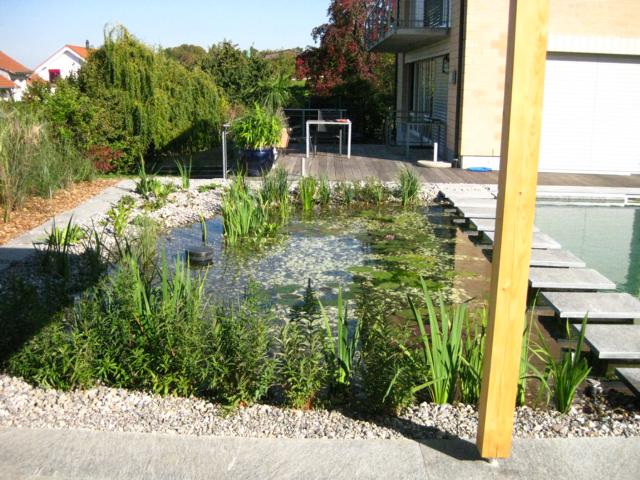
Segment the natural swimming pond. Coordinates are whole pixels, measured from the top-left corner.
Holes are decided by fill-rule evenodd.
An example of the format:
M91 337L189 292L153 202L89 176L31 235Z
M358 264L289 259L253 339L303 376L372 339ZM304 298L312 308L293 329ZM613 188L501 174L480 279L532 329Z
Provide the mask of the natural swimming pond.
M417 293L422 276L431 291L441 291L447 300L463 301L469 298L459 281L461 277L472 278L473 274L467 271L457 271L456 264L462 257L456 253L458 229L439 206L404 209L398 206L386 206L381 208L341 208L327 209L306 214L295 213L277 238L263 245L243 244L229 248L224 242L222 220L219 216L207 221L208 243L215 251L213 264L208 267L206 290L213 299L223 301L236 298L244 292L251 283L262 289L274 305L285 310L303 301L309 286L324 305L336 305L339 288L344 296L360 307L369 304L384 305L385 311L401 316L409 316L406 294L413 291ZM185 248L201 243L201 225L195 224L171 231L165 238L164 244L168 255L184 255Z
M538 205L536 211L536 225L544 232L556 239L562 246L584 260L588 268L594 268L616 283L618 289L640 297L640 208L628 207L592 206Z

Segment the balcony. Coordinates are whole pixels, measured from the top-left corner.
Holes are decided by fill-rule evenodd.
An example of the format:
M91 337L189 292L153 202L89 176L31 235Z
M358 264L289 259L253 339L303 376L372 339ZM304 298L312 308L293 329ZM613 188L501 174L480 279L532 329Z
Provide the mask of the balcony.
M450 0L378 0L367 16L365 28L365 41L368 50L378 52L404 53L419 47L426 46L447 36L450 28Z

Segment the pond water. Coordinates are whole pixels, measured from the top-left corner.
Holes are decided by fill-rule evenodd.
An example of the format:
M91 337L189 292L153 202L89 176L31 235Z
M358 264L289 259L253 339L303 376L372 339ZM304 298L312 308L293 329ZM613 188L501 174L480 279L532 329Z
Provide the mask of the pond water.
M380 209L333 209L305 215L295 214L275 241L259 246L247 244L231 248L225 245L220 217L207 221L208 243L214 250L214 262L208 269L206 290L213 299L223 301L237 298L252 284L263 290L274 305L285 311L303 301L310 287L325 306L336 306L339 288L343 290L343 296L359 306L375 304L384 306L386 312L405 317L409 316L406 293L419 293L420 277L424 278L430 290L441 291L448 301L461 301L469 299L460 278L472 279L478 275L468 271L457 271L455 266L469 257L456 253L459 233L451 218L438 207L403 209L399 207L385 207ZM201 225L196 224L174 230L163 239L167 255L184 255L185 247L201 244Z

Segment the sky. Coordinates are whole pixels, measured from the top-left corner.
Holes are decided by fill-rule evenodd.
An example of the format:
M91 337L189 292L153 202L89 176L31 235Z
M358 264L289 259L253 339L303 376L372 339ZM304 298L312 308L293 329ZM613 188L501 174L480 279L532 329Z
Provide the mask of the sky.
M311 29L326 22L329 0L86 0L0 0L0 50L32 69L65 44L84 45L87 39L94 47L102 44L104 25L121 23L140 40L151 45L166 47L189 43L206 47L223 40L231 40L242 48L273 49L312 46Z

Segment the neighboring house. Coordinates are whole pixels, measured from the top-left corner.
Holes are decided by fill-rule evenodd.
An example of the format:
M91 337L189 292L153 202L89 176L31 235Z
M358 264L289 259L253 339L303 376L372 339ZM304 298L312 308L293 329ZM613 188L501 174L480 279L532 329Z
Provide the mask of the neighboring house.
M440 143L443 158L457 161L461 167L480 166L498 168L501 143L509 0L379 0L368 16L366 32L367 47L372 51L396 53L397 71L395 128L390 136L392 141L420 144L425 136ZM541 171L640 174L640 31L636 21L640 16L640 0L550 0L549 38L539 167Z
M87 59L90 52L88 41L85 47L73 45L66 45L59 49L42 63L34 69L34 74L39 76L42 79L49 82L55 82L57 78L65 78L77 72Z
M13 99L14 100L20 100L27 87L31 70L10 57L0 50L0 99L5 100Z

